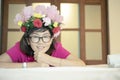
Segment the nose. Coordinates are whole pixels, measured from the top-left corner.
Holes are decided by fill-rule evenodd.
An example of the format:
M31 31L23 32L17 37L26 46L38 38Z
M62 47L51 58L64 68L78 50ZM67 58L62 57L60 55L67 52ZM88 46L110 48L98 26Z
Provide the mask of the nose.
M38 44L44 43L43 42L42 37L39 37L39 39Z

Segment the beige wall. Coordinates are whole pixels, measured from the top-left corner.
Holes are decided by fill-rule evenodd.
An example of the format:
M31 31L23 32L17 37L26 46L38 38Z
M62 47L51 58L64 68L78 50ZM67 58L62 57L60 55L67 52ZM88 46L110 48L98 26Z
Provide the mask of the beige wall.
M108 4L109 18L109 30L110 44L110 54L119 53L120 53L120 41L119 43L120 39L120 35L119 37L120 33L120 14L119 16L120 12L120 7L119 3L120 5L120 0L108 0Z
M120 0L108 0L108 4L109 18L109 30L110 44L110 54L120 53Z

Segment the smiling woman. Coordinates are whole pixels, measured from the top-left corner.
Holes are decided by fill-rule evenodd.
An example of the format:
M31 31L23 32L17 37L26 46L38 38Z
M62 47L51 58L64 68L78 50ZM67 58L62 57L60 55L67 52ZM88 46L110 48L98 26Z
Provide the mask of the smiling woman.
M24 33L20 41L17 42L14 46L7 50L4 54L0 56L0 61L2 64L0 67L12 67L10 68L17 67L21 67L22 63L24 67L24 63L25 65L25 67L39 67L58 66L84 66L85 64L83 61L75 56L74 56L68 51L64 48L63 48L61 43L56 41L56 39L59 35L61 30L61 26L63 18L60 14L59 16L59 11L58 11L56 6L53 5L46 7L42 5L37 5L33 10L32 6L28 6L23 9L22 12L17 14L14 21L21 27L21 31L25 32Z

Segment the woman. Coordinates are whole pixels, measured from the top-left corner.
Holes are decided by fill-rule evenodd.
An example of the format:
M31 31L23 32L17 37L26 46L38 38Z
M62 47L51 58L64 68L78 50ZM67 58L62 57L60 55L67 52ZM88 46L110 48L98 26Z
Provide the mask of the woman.
M25 33L19 43L18 41L12 48L11 48L5 53L0 56L0 60L1 64L0 67L8 67L12 68L17 67L41 67L58 66L84 66L85 64L83 61L76 57L71 54L66 50L62 47L61 43L56 41L56 38L59 36L60 32L60 25L62 21L62 16L60 15L59 14L56 6L53 6L53 5L46 8L45 6L39 5L38 6L37 5L33 11L32 6L25 7L22 12L16 15L15 21L21 28L21 30Z

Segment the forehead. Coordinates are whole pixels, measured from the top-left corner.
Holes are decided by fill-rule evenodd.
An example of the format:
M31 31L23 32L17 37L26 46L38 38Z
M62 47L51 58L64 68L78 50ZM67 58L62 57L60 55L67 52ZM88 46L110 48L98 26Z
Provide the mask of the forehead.
M41 36L46 35L50 35L50 32L47 30L42 32L40 31L35 31L32 33L30 34L33 35L40 35Z

